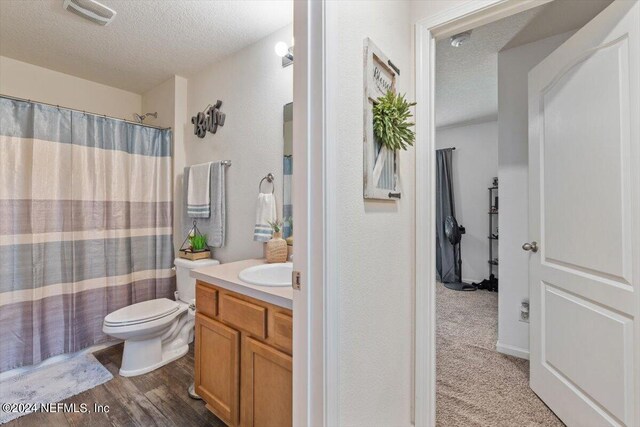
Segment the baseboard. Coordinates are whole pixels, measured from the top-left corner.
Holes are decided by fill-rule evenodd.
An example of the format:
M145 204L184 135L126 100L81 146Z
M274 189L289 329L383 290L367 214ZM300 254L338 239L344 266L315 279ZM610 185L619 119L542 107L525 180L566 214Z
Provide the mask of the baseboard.
M498 341L496 344L496 350L501 353L520 358L529 360L529 350L505 344L503 344Z

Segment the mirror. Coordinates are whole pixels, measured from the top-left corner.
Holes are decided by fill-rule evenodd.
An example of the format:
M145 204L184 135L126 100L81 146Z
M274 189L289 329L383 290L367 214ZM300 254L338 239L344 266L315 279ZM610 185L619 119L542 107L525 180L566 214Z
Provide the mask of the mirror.
M283 142L284 146L283 153L283 210L282 208L284 225L283 228L283 238L291 237L293 233L292 206L292 167L293 169L292 156L293 140L292 136L293 128L293 103L289 103L284 106L283 117Z

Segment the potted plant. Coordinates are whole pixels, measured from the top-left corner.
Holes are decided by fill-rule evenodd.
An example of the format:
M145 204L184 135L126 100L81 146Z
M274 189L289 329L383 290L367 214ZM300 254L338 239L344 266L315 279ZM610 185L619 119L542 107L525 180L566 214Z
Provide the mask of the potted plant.
M191 260L196 260L201 259L210 258L211 252L207 243L207 235L200 234L192 230L189 234L187 239L189 243L189 247L180 249L179 253L179 257Z
M200 252L204 251L208 249L207 240L207 236L205 235L194 235L189 238L190 245L192 252Z
M287 243L282 237L282 227L283 223L279 219L269 223L273 231L272 237L266 244L266 259L268 263L279 263L286 262L288 254Z

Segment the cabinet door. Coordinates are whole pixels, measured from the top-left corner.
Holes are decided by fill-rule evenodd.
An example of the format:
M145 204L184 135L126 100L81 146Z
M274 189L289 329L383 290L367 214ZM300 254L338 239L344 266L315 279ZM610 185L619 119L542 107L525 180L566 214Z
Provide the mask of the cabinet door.
M267 345L248 337L244 337L242 353L242 388L241 392L242 420L243 427L287 427L292 425L292 357Z
M218 322L200 314L196 314L195 339L195 379L196 391L205 401L209 409L229 426L237 426L239 421L239 363L240 333Z

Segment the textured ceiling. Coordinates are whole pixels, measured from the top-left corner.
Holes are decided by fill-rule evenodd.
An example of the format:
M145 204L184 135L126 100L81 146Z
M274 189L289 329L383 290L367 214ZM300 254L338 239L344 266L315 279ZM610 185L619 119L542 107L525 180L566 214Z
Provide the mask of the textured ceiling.
M449 38L436 42L436 127L445 127L460 123L488 120L497 118L498 105L497 88L497 53L503 49L515 47L580 28L607 6L613 0L590 0L586 1L566 0L557 0L553 2L475 29L472 33L471 40L458 48L451 47Z
M63 9L63 0L0 0L0 55L41 66L137 93L143 93L175 74L188 75L254 42L292 22L292 0L280 1L162 0L99 0L103 4L116 10L117 15L112 23L105 27L94 24Z
M579 28L583 26L608 6L614 0L557 0L540 9L540 12L502 49L504 50L519 46ZM580 3L578 7L575 3Z

